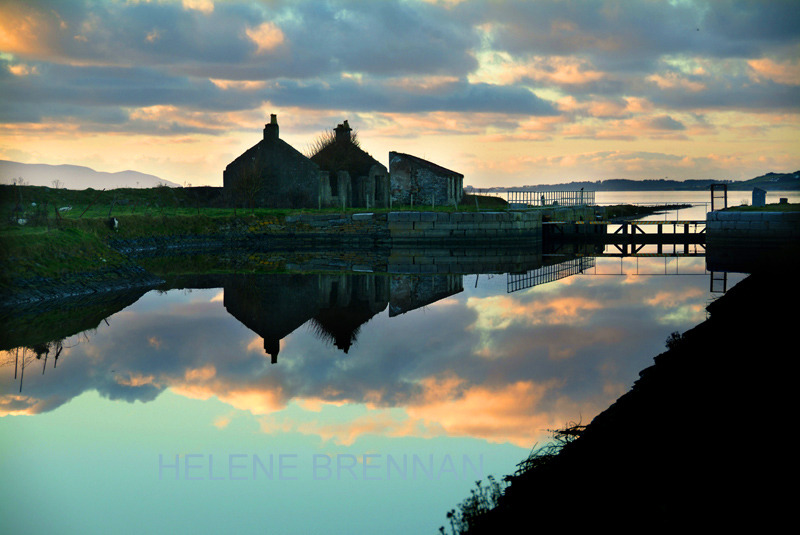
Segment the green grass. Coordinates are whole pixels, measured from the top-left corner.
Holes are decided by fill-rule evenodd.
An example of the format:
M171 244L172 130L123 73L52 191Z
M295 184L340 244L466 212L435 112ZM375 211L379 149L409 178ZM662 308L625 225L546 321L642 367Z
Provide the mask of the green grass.
M279 232L288 215L342 213L340 208L301 209L234 208L227 206L221 188L128 188L105 191L56 189L47 187L0 185L0 290L12 288L15 280L57 279L78 273L94 272L131 264L126 258L108 245L113 241L139 238L211 235L236 230L247 232ZM406 210L425 211L452 211L501 210L507 208L506 200L492 196L466 195L458 208L448 205L412 205L368 210L377 213ZM281 270L283 265L270 259L253 259L247 266L258 271ZM226 271L228 267L211 262L198 267L198 272ZM111 215L119 221L118 229L112 231L108 222ZM347 208L344 213L365 212L366 208ZM168 267L156 261L152 267L168 272Z
M764 212L791 212L800 211L800 203L788 203L784 204L776 203L774 204L770 204L763 206L755 206L745 205L730 207L726 209L729 211L741 211Z
M0 288L12 286L15 279L29 279L37 277L57 279L68 274L94 271L126 265L128 261L125 257L107 246L104 240L94 233L78 229L63 229L27 228L5 229L0 235L0 254L3 268L0 274Z
M284 215L290 213L342 213L365 212L365 208L345 208L299 209L233 208L223 195L222 188L203 187L187 188L126 188L99 191L91 189L83 190L56 189L42 186L22 186L0 185L0 220L5 224L12 219L20 218L39 221L43 223L60 219L104 218L137 215L153 217L205 215L211 217L226 217L251 213L259 216L268 215ZM477 201L478 209L502 209L508 206L506 201L498 197L465 195L457 210L475 211ZM383 212L403 210L426 210L449 211L457 209L451 205L420 205L404 206L394 205L390 208L370 208L371 212ZM69 207L64 211L58 210Z

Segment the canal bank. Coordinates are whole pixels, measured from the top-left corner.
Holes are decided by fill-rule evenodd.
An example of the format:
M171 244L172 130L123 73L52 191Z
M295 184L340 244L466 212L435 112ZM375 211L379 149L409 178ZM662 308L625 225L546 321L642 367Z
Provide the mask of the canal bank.
M315 248L370 251L402 246L415 249L468 248L477 253L451 256L481 256L486 247L527 247L541 244L542 217L574 217L586 219L594 218L594 208L588 207L554 207L530 211L486 212L411 212L300 214L209 218L202 216L159 217L133 216L115 218L112 222L98 220L62 220L57 227L38 233L20 234L3 242L4 261L7 265L0 288L0 306L12 306L16 304L130 288L154 287L159 279L144 271L136 260L141 257L153 258L196 254L245 255L280 250L311 250ZM441 263L448 263L451 267L437 269L447 271L460 262L439 257ZM412 253L403 256L414 258L426 256Z
M749 276L707 307L709 318L696 327L667 339L668 350L654 358L654 364L643 370L631 389L587 425L574 426L561 438L566 442L557 454L538 449L507 479L509 484L503 493L476 489L482 500L468 499L447 516L452 519L453 532L475 534L517 532L520 526L563 527L565 519L597 526L629 526L637 530L683 529L687 525L717 528L755 520L764 529L775 527L789 514L788 497L779 486L790 458L782 437L770 438L788 420L792 388L782 363L792 350L795 318L779 305L800 298L800 290L793 282L764 272ZM498 502L491 510L485 503Z

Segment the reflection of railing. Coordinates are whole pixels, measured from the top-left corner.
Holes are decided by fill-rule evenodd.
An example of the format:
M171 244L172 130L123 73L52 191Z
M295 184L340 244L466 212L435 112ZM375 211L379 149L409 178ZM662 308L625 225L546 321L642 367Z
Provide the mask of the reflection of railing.
M507 276L507 293L509 293L562 279L574 275L582 273L587 269L594 267L596 260L592 257L581 257L557 264L546 266L520 274L515 274L509 273Z
M507 190L505 191L509 205L514 205L524 207L549 206L568 206L591 205L595 203L595 191L542 191L520 190Z

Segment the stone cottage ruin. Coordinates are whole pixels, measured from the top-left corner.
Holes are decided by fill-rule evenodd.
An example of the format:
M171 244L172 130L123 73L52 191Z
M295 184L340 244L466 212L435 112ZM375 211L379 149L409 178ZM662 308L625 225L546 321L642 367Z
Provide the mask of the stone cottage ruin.
M379 207L387 207L389 203L389 182L387 168L360 148L351 133L352 130L346 120L334 129L334 136L326 142L310 159L322 169L327 181L323 180L322 187L323 205L347 207L348 206L370 208Z
M227 166L223 174L223 185L226 195L234 202L239 205L275 208L288 207L294 208L305 207L319 207L320 169L317 165L280 138L277 116L272 114L270 123L265 125L262 140L246 151Z
M229 201L239 206L278 208L313 208L334 207L344 209L354 207L367 209L389 207L394 203L451 205L460 202L463 194L463 175L411 155L390 151L390 170L359 147L347 120L336 126L332 136L323 139L317 151L309 159L280 138L277 116L273 113L269 124L265 125L262 140L246 151L227 166L223 174L224 192Z
M451 205L460 203L463 193L463 175L423 159L410 155L390 151L389 156L391 183L393 202L398 202L402 204L420 204Z

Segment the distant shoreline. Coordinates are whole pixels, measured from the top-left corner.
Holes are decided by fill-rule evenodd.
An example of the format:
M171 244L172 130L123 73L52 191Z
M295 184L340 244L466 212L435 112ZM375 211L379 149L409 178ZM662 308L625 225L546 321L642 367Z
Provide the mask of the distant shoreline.
M546 184L528 185L516 187L501 187L477 188L470 186L465 187L465 193L502 193L506 191L576 191L580 190L600 192L639 191L707 191L711 185L726 185L730 191L749 191L756 187L760 188L766 191L793 191L800 190L800 171L793 173L770 173L745 181L693 180L641 180L619 179L591 181L576 181L560 184Z

